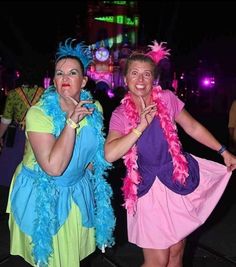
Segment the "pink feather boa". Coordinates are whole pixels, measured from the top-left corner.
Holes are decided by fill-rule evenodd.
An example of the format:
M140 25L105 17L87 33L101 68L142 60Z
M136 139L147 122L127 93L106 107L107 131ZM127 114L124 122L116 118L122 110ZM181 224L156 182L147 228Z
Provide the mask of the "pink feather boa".
M158 117L165 136L169 146L169 151L172 157L174 170L173 171L173 179L178 181L182 184L184 184L186 179L188 176L188 168L187 161L185 157L182 152L182 146L180 142L179 138L177 134L176 124L172 122L172 121L168 113L166 105L163 102L161 98L162 90L160 86L155 86L152 91L152 99L154 103L156 103L157 108L157 112L156 116ZM138 171L137 158L137 148L135 144L127 153L123 158L127 170L122 189L124 196L125 201L124 205L128 212L134 214L136 211L136 203L138 198L137 193L137 187L141 180L141 177ZM126 118L130 121L130 127L127 133L137 126L139 115L130 93L128 93L121 102L124 106Z

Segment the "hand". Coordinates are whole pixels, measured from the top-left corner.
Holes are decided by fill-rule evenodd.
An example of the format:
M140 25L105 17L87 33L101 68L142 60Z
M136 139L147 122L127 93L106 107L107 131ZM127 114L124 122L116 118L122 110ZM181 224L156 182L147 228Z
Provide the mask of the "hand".
M3 146L3 138L0 138L0 153L1 153Z
M91 115L94 109L92 108L87 108L82 105L86 104L90 104L93 103L93 100L82 100L78 102L73 98L71 97L67 97L67 99L73 103L73 108L68 112L68 116L76 123L80 122L86 115Z
M152 121L156 114L157 110L156 104L152 104L148 106L146 106L145 102L141 96L139 98L141 103L142 109L140 116L140 121L139 125L145 128L139 129L143 131Z
M224 159L224 162L227 167L228 171L232 171L236 169L236 156L232 154L228 151L227 150L225 151L221 154Z

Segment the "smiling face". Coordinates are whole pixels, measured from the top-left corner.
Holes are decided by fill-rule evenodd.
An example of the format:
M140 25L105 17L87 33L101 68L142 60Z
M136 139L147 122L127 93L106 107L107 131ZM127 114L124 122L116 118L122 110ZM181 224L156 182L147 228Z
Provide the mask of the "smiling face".
M129 64L125 78L125 81L129 89L129 90L134 97L138 97L141 96L144 98L150 97L152 89L154 80L154 72L153 65L148 62L139 60L133 60L129 62Z
M82 88L86 85L87 81L87 77L83 75L83 71L81 67L81 65L77 59L71 58L63 58L56 63L55 69L54 80L54 84L56 88L58 93L63 97L68 97L68 96L72 97L77 100L81 99L80 98L80 93Z

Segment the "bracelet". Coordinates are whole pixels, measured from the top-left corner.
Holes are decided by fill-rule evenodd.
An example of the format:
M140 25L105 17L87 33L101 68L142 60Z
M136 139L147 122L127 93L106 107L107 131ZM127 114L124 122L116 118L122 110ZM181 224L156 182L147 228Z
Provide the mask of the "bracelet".
M217 152L218 154L222 154L225 150L227 150L226 146L222 145L221 147Z
M69 118L66 120L67 126L68 124L71 128L75 129L79 127L79 124L75 123L71 118Z
M132 131L135 135L136 134L137 137L140 137L142 134L142 132L135 128L133 128Z

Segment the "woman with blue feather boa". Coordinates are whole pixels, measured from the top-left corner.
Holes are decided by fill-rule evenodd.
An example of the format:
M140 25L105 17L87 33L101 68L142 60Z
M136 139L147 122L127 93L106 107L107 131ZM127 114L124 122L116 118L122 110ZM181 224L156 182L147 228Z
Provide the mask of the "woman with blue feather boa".
M89 49L82 42L74 45L74 40L68 39L64 43L60 43L56 56L54 84L47 89L38 103L29 109L26 118L26 144L24 158L17 168L11 184L7 210L9 214L9 223L11 239L11 255L19 255L33 266L66 267L64 266L79 267L80 261L96 250L96 246L102 250L114 244L113 233L115 225L114 213L111 205L112 189L106 181L107 172L111 165L104 158L104 142L102 109L99 102L92 100L91 94L84 89L87 81L86 70L92 59Z

